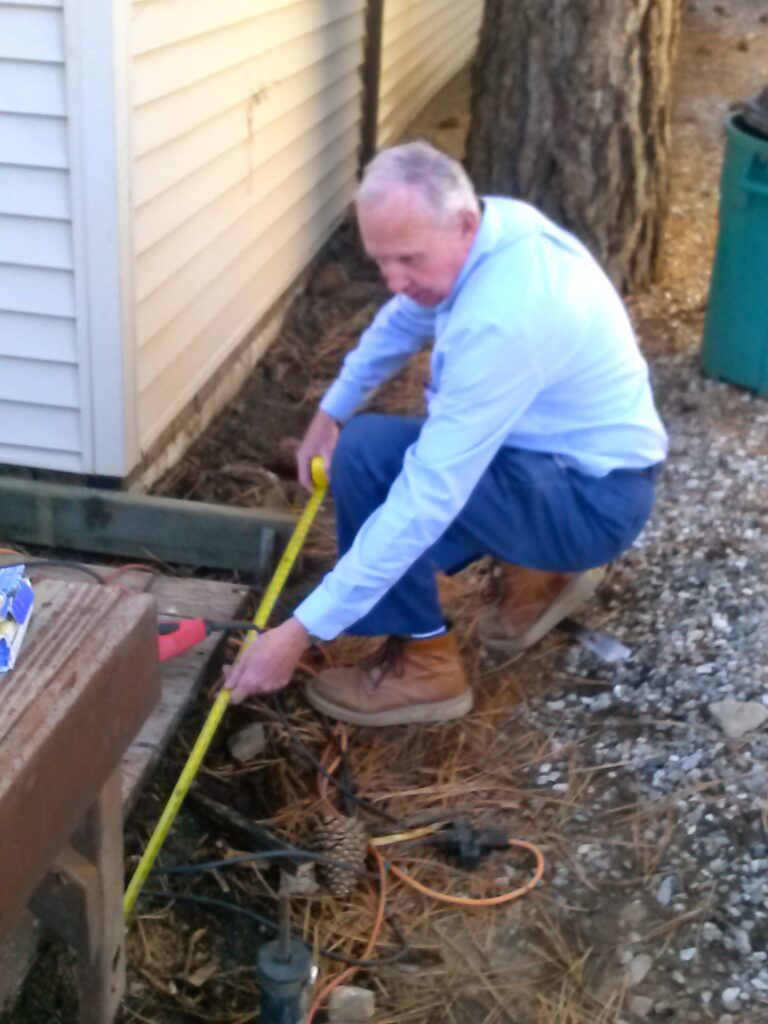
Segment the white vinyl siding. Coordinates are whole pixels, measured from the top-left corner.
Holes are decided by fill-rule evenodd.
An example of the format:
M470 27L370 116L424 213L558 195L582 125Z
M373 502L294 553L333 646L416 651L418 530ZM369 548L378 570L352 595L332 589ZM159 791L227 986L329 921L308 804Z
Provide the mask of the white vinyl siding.
M138 417L140 445L145 450L200 389L249 331L281 297L305 267L346 209L354 190L359 133L364 0L229 0L225 5L202 0L135 0L132 6L132 95L134 295L136 306Z
M0 463L121 477L127 475L201 392L253 328L273 312L347 210L356 184L362 110L362 65L367 0L12 0L0 0ZM479 27L483 0L384 0L379 145L394 143L425 104L471 56Z
M472 57L476 47L483 11L483 0L385 0L383 17L381 67L378 120L378 148L394 144L426 104Z
M63 11L61 3L50 0L0 4L0 462L76 471L84 468L71 205Z

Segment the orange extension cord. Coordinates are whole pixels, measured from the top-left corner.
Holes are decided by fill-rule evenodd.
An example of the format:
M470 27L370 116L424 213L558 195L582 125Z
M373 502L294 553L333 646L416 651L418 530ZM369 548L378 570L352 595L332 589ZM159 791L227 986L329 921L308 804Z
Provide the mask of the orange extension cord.
M509 839L510 847L523 849L533 854L536 861L536 867L530 880L522 886L494 897L480 898L459 897L430 888L417 880L392 863L384 861L376 845L369 843L369 851L376 861L380 881L378 907L375 921L362 959L368 959L376 946L383 921L386 902L386 869L401 881L428 898L444 903L461 907L479 909L492 907L511 902L530 892L542 879L545 868L544 855L539 847L524 840ZM352 977L358 968L349 967L329 981L315 997L310 1008L306 1024L311 1024L319 1008L335 988ZM348 746L347 730L341 726L337 741L342 752L333 757L334 743L330 741L319 760L323 768L330 776L336 771ZM331 815L340 816L339 812L328 796L328 780L323 772L318 771L317 776L318 791L322 805Z

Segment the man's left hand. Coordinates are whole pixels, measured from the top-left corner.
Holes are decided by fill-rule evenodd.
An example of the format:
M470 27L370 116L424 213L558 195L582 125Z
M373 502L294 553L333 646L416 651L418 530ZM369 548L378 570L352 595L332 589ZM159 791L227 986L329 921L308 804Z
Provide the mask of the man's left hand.
M281 689L289 683L303 652L309 645L309 635L303 625L294 617L279 626L257 637L246 651L240 655L226 676L225 687L232 691L231 702L236 705L251 696L273 692Z

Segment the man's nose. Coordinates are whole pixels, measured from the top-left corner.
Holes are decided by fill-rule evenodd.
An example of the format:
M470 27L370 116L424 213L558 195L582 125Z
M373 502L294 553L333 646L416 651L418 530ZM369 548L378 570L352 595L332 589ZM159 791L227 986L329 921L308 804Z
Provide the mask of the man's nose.
M395 266L389 265L381 270L389 290L394 293L398 293L404 290L407 284L406 275L403 268Z

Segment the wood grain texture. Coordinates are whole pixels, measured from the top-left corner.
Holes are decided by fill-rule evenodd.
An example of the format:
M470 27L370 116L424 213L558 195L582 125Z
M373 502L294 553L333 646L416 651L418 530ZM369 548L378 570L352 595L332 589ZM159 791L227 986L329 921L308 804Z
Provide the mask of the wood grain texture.
M222 644L223 634L209 636L203 643L161 666L161 698L125 753L120 766L120 782L123 816L127 815L138 797L142 786L173 736L182 717L210 672ZM249 591L246 587L209 580L154 577L146 573L131 571L119 576L119 585L136 593L148 593L156 601L158 613L169 612L190 616L201 615L222 619L242 618ZM24 912L15 928L0 941L0 1009L12 998L32 965L38 945L39 930L31 913ZM62 582L72 578L69 570L47 567L45 577ZM83 846L81 841L78 847L92 859L98 859L98 850ZM98 992L107 992L107 1005L111 1005L111 984L115 979L110 971L108 989L98 988ZM0 867L3 862L3 845L0 839ZM122 891L122 884L114 887L119 896ZM92 566L104 572L109 571L102 566ZM123 954L116 963L119 968Z
M160 681L156 647L156 608L153 598L120 590L49 580L36 585L37 610L16 668L0 684L0 912L0 935L10 927L57 855L90 808L159 697Z

